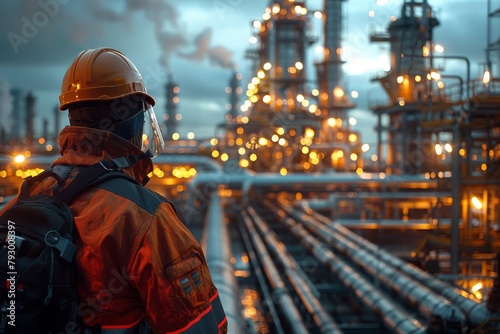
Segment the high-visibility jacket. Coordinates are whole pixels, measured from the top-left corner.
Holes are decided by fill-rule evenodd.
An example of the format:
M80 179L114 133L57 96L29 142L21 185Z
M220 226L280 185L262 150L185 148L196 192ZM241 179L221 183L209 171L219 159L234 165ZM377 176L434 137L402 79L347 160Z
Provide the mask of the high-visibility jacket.
M171 204L152 191L132 182L121 179L112 179L85 192L74 200L70 205L79 234L78 249L75 258L77 268L79 303L77 310L88 326L100 325L104 333L132 333L145 318L154 333L222 334L227 332L227 321L216 288L213 283L200 245L177 216ZM68 126L60 134L61 157L52 163L53 169L60 165L73 166L66 183L71 182L80 167L91 165L101 160L107 160L131 154L137 155L142 152L127 141L109 132L82 127ZM152 169L151 158L145 158L135 165L123 170L142 184ZM56 180L48 178L33 186L32 193L49 192ZM3 209L7 209L15 202L15 198Z

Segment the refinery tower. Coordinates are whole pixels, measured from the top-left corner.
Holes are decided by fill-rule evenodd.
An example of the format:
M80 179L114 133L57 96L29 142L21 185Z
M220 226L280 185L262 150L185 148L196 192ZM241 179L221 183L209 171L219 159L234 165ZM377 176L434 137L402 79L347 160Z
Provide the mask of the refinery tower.
M215 153L223 150L230 153L224 158L236 160L240 166L257 171L270 171L285 174L289 172L308 172L330 170L362 172L360 135L350 129L347 114L348 110L354 106L347 97L343 82L341 46L342 28L342 0L324 0L323 9L314 14L309 11L305 1L284 0L270 3L263 14L262 20L251 22L255 33L252 37L254 43L247 55L252 59L255 75L246 88L246 99L241 107L242 114L238 117L229 117L224 125L225 135L214 148ZM311 20L319 18L322 20L324 38L321 42L323 46L323 58L315 64L316 71L310 69L306 58L307 48L317 41L311 30ZM308 75L309 71L316 74L316 79L312 80Z

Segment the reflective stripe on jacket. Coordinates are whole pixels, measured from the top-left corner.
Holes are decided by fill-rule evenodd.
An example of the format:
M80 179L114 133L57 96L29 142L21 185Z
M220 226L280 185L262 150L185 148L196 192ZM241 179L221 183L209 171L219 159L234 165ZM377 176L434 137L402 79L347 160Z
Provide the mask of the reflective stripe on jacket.
M76 256L78 280L78 291L80 300L77 310L88 326L100 324L104 333L126 333L136 328L142 319L146 319L154 333L200 333L221 334L227 332L226 318L216 288L213 283L200 245L176 215L172 205L154 192L141 186L122 179L112 179L76 197L70 206L79 232L78 249ZM61 157L52 164L77 166L72 170L67 182L71 182L80 167L91 165L97 162L131 154L137 155L141 153L134 145L109 132L82 127L68 126L60 134ZM151 160L147 158L124 171L142 184L153 167ZM33 187L32 192L48 192L55 181L49 177ZM4 209L10 208L11 202Z

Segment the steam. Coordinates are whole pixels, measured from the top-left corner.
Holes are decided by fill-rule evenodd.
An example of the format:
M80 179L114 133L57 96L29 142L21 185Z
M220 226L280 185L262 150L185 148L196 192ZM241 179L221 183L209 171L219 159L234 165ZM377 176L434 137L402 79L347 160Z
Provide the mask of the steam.
M181 53L179 55L184 58L201 62L208 58L209 62L213 65L217 65L223 68L232 68L236 67L232 61L232 57L233 53L224 47L220 46L211 47L212 29L207 27L203 32L198 35L194 40L194 44L196 48L193 52L189 54Z
M170 61L171 57L176 56L186 59L198 62L203 62L207 60L212 65L219 66L223 68L234 68L235 66L232 60L233 53L222 46L211 46L212 28L207 28L197 36L191 39L187 36L186 29L182 29L178 20L179 14L177 9L167 0L128 0L125 6L121 11L117 11L105 6L102 1L96 0L90 0L90 12L92 16L100 21L111 22L120 22L131 23L130 12L143 12L148 21L153 22L154 26L156 39L160 47L162 54L159 61L161 65L170 71Z

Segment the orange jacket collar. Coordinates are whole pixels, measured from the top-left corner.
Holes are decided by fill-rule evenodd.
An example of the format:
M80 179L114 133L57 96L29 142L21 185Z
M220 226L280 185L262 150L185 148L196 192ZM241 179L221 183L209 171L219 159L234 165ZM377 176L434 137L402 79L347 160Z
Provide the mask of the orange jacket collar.
M55 160L52 165L59 165L57 164L70 165L88 166L103 160L108 160L132 154L137 156L143 152L131 143L112 133L107 131L85 127L73 126L67 126L60 133L59 140L61 157ZM128 174L142 184L146 178L148 173L152 171L152 162L150 158L144 158L134 166L124 169Z

